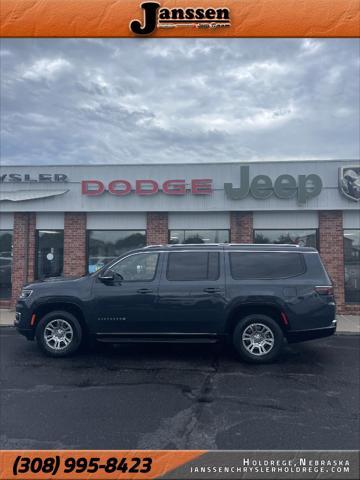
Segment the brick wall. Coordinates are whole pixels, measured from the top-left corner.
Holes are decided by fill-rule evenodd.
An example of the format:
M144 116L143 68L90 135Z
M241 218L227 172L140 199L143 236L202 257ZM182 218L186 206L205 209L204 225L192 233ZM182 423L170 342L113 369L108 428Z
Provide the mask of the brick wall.
M344 298L344 263L342 211L319 211L319 247L321 256L326 267L334 282L338 314L360 314L360 305L345 305ZM14 306L23 284L30 282L35 278L36 244L36 213L18 212L14 214L13 241L12 290L11 306ZM64 224L64 275L81 275L86 273L86 213L65 213ZM253 217L252 212L230 212L231 243L251 243L253 239ZM147 212L147 244L168 244L168 214L161 212Z
M35 270L36 266L36 213L31 213L30 216L29 225L28 248L28 282L34 281L36 274Z
M168 216L167 212L147 212L147 245L168 244Z
M12 291L11 306L14 306L23 285L29 282L33 281L35 272L35 251L36 219L36 214L25 212L16 212L14 215L13 238L13 252L12 275Z
M247 212L231 211L230 214L231 242L234 243L253 243L253 212Z
M86 213L78 213L80 212L73 213L65 212L64 217L64 269L63 271L65 276L80 276L86 273Z
M337 312L343 314L360 313L360 305L345 305L344 294L344 256L343 233L343 220L342 211L319 211L319 248L321 257L327 270L333 281L335 289L335 296L337 304Z

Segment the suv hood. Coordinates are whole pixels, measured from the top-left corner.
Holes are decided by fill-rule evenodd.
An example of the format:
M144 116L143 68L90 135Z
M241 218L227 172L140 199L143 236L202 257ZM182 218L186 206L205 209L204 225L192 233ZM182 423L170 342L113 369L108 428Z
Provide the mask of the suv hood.
M72 283L83 279L88 276L86 275L79 277L69 276L51 277L39 280L37 280L27 284L25 284L23 288L31 288L35 287L42 285L48 285L54 283Z

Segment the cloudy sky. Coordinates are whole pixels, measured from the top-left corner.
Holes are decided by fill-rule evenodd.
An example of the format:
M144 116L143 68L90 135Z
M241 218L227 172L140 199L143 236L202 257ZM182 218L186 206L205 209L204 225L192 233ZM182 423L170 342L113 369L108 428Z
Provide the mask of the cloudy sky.
M291 159L359 158L359 40L351 39L34 39L4 39L1 43L1 163L6 164L187 162Z

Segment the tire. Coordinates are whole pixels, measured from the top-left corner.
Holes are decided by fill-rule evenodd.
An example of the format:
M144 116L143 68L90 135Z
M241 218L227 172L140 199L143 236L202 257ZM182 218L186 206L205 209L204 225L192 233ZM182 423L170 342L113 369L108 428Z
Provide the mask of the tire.
M39 347L46 355L54 357L65 357L73 354L79 349L82 338L82 329L80 324L74 315L65 311L54 311L45 315L38 323L36 329L36 339ZM51 335L53 333L56 335Z
M233 333L233 343L238 353L242 359L250 363L268 363L274 360L279 354L282 348L284 340L284 336L281 328L275 320L268 316L261 314L251 314L240 320Z

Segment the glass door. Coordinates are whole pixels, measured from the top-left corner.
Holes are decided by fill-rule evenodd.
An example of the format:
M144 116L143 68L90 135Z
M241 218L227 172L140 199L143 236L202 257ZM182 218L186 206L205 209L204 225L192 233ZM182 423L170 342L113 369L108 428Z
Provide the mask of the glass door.
M0 230L0 299L7 299L11 298L12 285L11 281L12 261L12 230Z
M39 230L37 237L37 278L40 279L51 277L61 276L63 273L63 258L64 238L64 234L63 230Z

